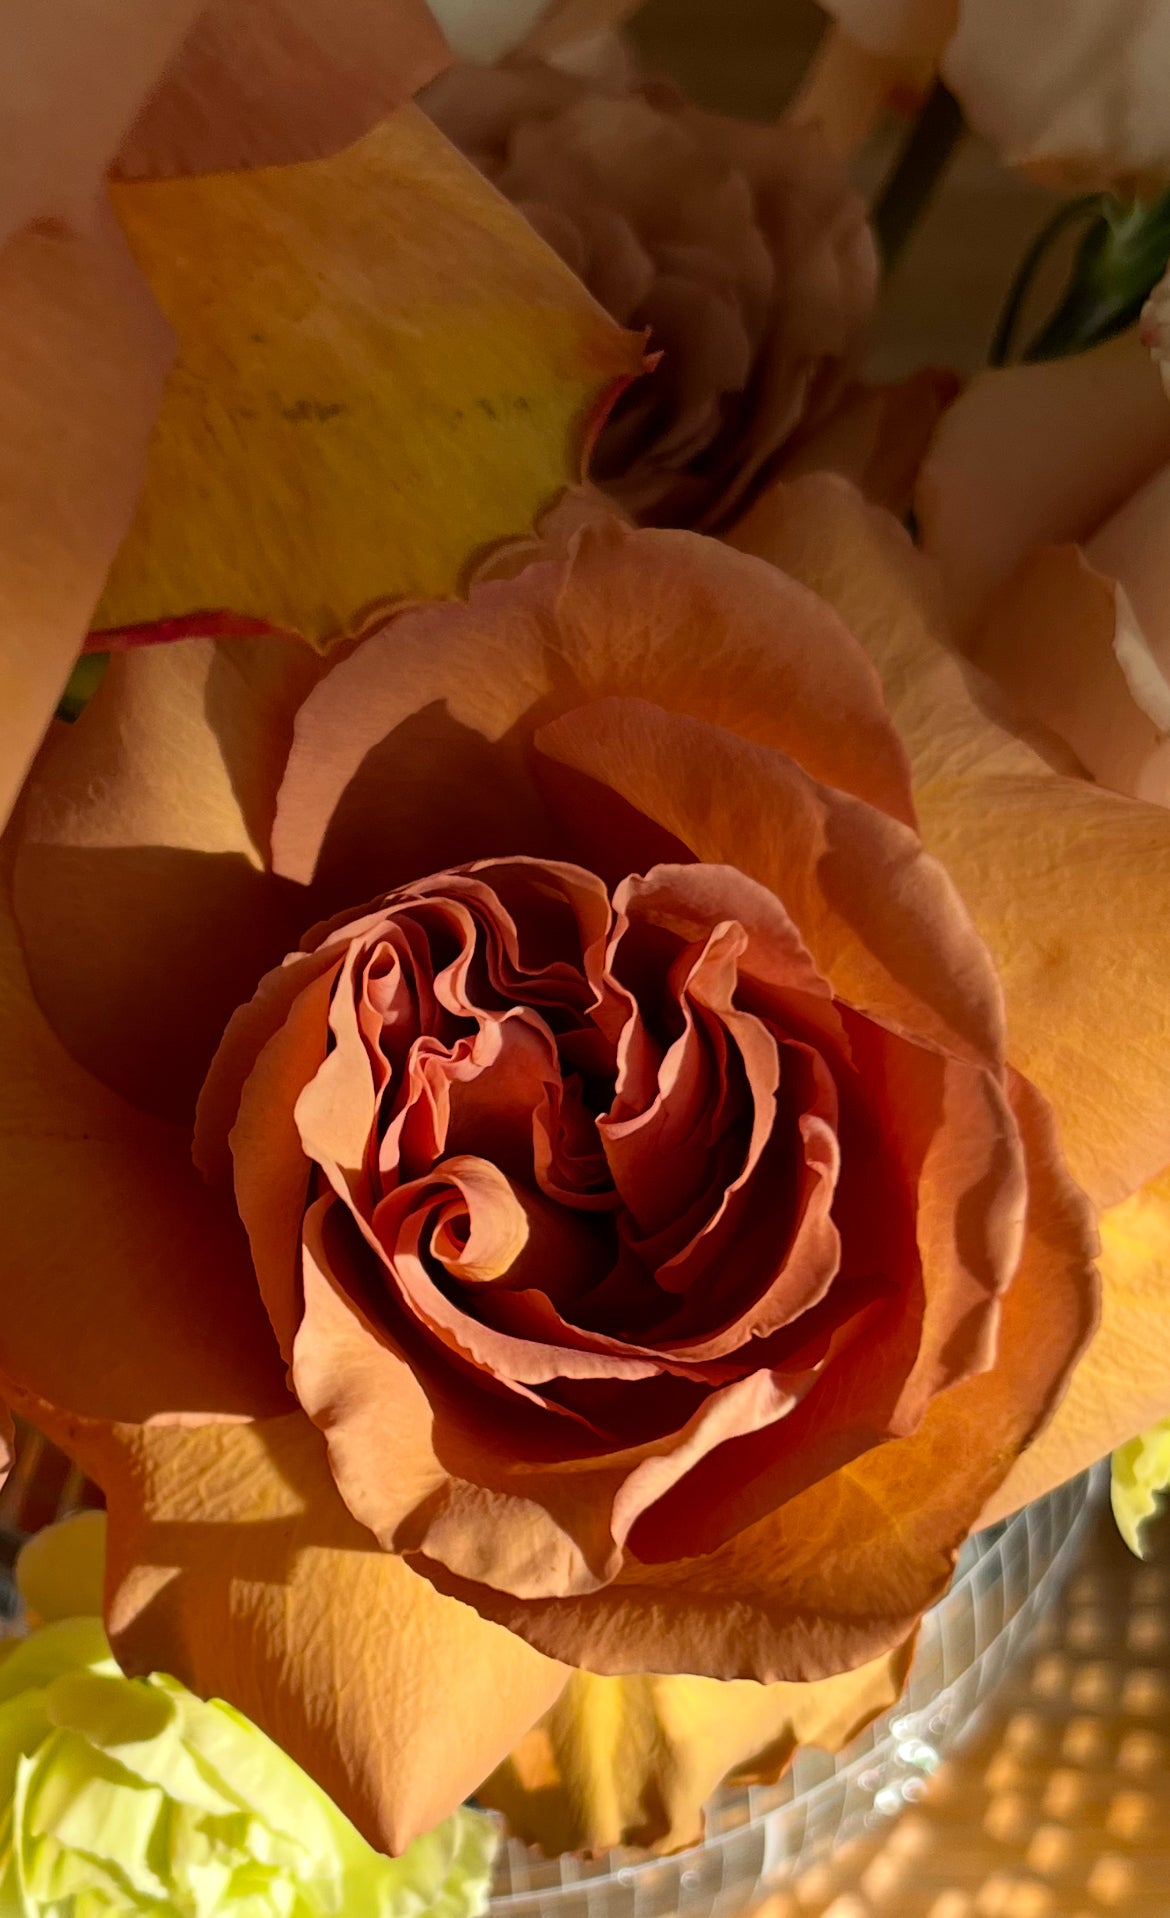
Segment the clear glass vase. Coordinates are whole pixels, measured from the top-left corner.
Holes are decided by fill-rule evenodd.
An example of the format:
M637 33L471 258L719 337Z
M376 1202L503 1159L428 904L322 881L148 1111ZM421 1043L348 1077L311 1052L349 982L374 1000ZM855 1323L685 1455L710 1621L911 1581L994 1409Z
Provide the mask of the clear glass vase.
M709 1805L705 1842L665 1858L623 1848L593 1860L547 1858L511 1837L501 1846L492 1901L492 1918L669 1918L677 1913L693 1918L730 1918L789 1882L860 1832L877 1827L921 1796L944 1753L960 1745L1044 1610L1055 1600L1077 1556L1107 1478L1103 1469L1066 1484L1009 1519L976 1535L965 1547L947 1595L927 1614L907 1687L898 1703L836 1757L804 1748L777 1785L721 1790Z

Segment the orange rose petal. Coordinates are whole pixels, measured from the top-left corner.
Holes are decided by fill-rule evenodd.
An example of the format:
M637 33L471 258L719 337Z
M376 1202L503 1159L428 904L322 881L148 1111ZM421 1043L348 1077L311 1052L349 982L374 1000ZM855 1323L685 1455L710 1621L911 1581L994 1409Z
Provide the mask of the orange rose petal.
M642 696L674 712L691 713L757 743L793 753L810 774L909 823L914 822L904 758L864 659L847 630L796 582L768 572L748 556L681 531L630 533L616 524L584 530L557 606L561 652L589 696ZM639 608L637 621L629 619L627 607Z
M342 909L379 892L477 857L553 850L539 798L515 741L527 713L549 693L549 667L540 615L554 598L560 569L537 565L525 570L522 584L493 584L475 590L470 605L428 606L399 614L334 666L301 710L279 799L272 841L274 871L303 884L316 880L324 911Z
M524 533L564 486L580 481L596 414L642 366L642 339L614 326L531 229L415 109L405 106L341 153L297 165L116 185L111 195L133 251L179 338L179 361L165 392L137 516L113 569L94 625L108 631L228 613L248 632L257 620L322 642L366 624L372 605L454 592L486 545ZM453 497L450 472L464 475Z
M304 1264L304 1318L295 1347L293 1373L299 1400L328 1439L332 1471L350 1509L391 1550L432 1555L456 1575L528 1597L589 1594L618 1569L621 1545L643 1509L727 1437L783 1416L792 1398L782 1378L762 1371L711 1397L681 1430L662 1439L593 1457L580 1427L570 1426L561 1447L549 1445L547 1426L525 1425L523 1406L511 1411L504 1400L487 1419L432 1365L418 1339L376 1330L357 1301L357 1280L346 1281L345 1230L340 1210L323 1201L307 1221ZM554 1376L574 1376L573 1362L562 1354ZM620 1378L620 1360L614 1360L605 1375Z
M191 1166L185 1136L132 1110L94 1081L66 1054L31 1000L11 920L4 921L0 981L0 1048L5 1064L0 1097L0 1281L7 1304L0 1316L0 1375L18 1407L33 1397L48 1400L61 1412L123 1419L236 1417L281 1409L287 1401L278 1353L258 1306L246 1248L229 1206L205 1192Z
M540 752L620 795L704 861L729 860L780 897L836 995L897 1026L903 1025L983 1063L1002 1055L999 999L991 967L954 890L908 828L840 791L820 785L785 755L744 741L715 724L665 712L645 699L594 701L542 727L536 738ZM685 784L676 775L680 763L691 769ZM890 891L897 891L898 916L890 912ZM588 818L581 817L576 829L588 839ZM918 939L908 937L908 923L917 922Z
M96 695L73 727L58 726L33 772L23 813L13 890L36 995L65 1043L82 1063L135 1102L171 1116L187 1116L230 1014L295 942L304 924L264 871L268 829L296 701L317 670L311 650L292 641L256 640L221 646L202 640L148 648L115 656Z
M1170 1295L1170 1177L1162 1176L1122 1204L1105 1212L1100 1219L1102 1306L1101 1324L1050 1424L1021 1457L987 1509L986 1523L1001 1517L1077 1473L1170 1413L1170 1368L1167 1335L1167 1300Z
M1155 366L1135 334L1128 334L1086 354L979 375L946 415L922 472L917 503L923 546L941 568L952 618L960 637L980 619L990 596L1034 545L1085 539L1170 457L1170 414Z
M898 527L836 480L818 477L773 490L741 524L735 536L822 591L846 618L881 673L891 712L910 755L924 840L950 873L992 953L1007 1001L1009 1057L1042 1091L1057 1113L1068 1166L1099 1205L1118 1204L1170 1163L1170 925L1163 904L1170 893L1170 815L1160 807L1124 799L1050 770L1031 750L985 718L966 687L960 667L938 638L946 629L930 573ZM1126 926L1124 979L1118 973L1117 925ZM1109 912L1095 909L1105 876Z
M850 636L818 601L756 562L685 533L631 531L615 520L583 528L567 562L528 566L518 578L481 584L467 605L405 610L339 662L309 697L299 717L273 837L274 869L303 884L316 879L330 910L435 869L503 851L539 854L554 849L524 756L533 722L554 707L609 694L639 695L727 726L743 737L797 752L814 772L906 820L913 816L901 750L885 715L876 683ZM824 662L814 691L807 682L810 649ZM436 793L433 767L439 757L447 770L442 790ZM636 625L628 619L627 606L640 607Z
M83 641L107 569L130 521L145 459L147 438L173 345L113 223L95 210L84 234L44 229L22 233L0 253L0 666L5 689L0 714L0 820L6 818Z
M117 154L117 172L124 177L204 173L317 159L349 145L437 74L452 56L425 0L213 0L186 12L200 15L160 86L154 91Z
M352 1520L333 1489L321 1438L300 1413L258 1423L197 1427L76 1427L67 1436L75 1456L106 1490L109 1506L107 1622L119 1658L130 1672L168 1671L203 1696L221 1696L243 1711L314 1777L375 1845L398 1852L454 1809L557 1696L566 1678L562 1669L458 1603L442 1598L399 1559L374 1549L369 1534Z
M739 1783L770 1782L779 1777L799 1744L837 1752L900 1695L913 1646L845 1674L813 1684L768 1686L676 1676L601 1677L574 1670L560 1700L477 1792L478 1801L503 1812L515 1834L552 1855L585 1849L593 1853L624 1843L669 1852L701 1841L707 1798L731 1771Z
M311 1169L305 1157L294 1115L297 1101L321 1065L328 1043L329 998L337 978L337 960L325 970L307 965L287 968L281 979L295 973L300 987L286 1019L262 1048L236 1101L236 1111L229 1119L236 1202L251 1245L256 1279L284 1357L290 1361L301 1314L301 1234ZM210 1102L227 1083L229 1067L218 1054L211 1078L200 1101L200 1115L205 1129ZM249 1005L233 1023L233 1027L253 1009ZM197 1133L197 1146L202 1147L204 1135ZM229 1046L237 1035L229 1028Z
M935 1397L917 1433L866 1452L709 1555L660 1566L629 1562L613 1586L570 1603L516 1601L453 1578L433 1561L417 1561L440 1588L464 1598L549 1654L606 1674L671 1669L727 1678L810 1682L854 1667L905 1645L925 1607L946 1587L958 1548L1019 1452L1048 1417L1095 1324L1098 1291L1093 1266L1094 1238L1088 1208L1061 1168L1050 1120L1030 1087L1014 1084L1015 1110L1028 1148L1029 1230L1018 1271L1006 1296L995 1366Z

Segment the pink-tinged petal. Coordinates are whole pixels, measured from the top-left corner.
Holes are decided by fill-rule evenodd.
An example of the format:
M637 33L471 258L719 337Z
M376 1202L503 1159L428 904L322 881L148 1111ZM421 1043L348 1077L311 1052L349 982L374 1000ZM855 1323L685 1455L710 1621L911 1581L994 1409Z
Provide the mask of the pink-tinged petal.
M941 569L952 619L960 638L979 622L990 597L1034 545L1085 540L1170 458L1170 413L1154 365L1133 333L1083 355L979 375L945 416L920 478L918 505L923 545Z
M0 675L0 819L6 818L82 644L109 565L130 522L145 462L148 435L172 352L171 337L107 212L95 205L84 233L46 227L24 231L0 252Z
M936 62L954 26L959 0L825 0L827 9L858 45L880 54Z
M1147 644L1163 676L1170 675L1170 545L1165 532L1170 520L1170 463L1160 469L1096 531L1086 545L1086 557L1095 568L1117 580L1124 589Z
M922 463L947 408L953 403L962 385L956 374L944 369L924 368L899 383L881 384L858 383L846 389L829 413L795 438L785 453L781 470L784 479L795 479L807 473L829 470L853 482L866 497L902 518L912 503Z

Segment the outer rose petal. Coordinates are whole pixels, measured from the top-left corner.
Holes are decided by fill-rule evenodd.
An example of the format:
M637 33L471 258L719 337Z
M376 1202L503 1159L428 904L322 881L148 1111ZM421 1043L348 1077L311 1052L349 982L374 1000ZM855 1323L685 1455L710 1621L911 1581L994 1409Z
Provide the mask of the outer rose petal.
M109 580L95 623L104 629L181 619L185 630L253 630L257 621L322 640L357 625L373 602L451 592L479 547L526 530L561 487L579 479L596 410L642 366L642 343L610 322L528 226L413 108L402 108L345 153L304 165L117 186L112 197L131 246L180 340L180 358L163 400L139 512ZM452 470L464 475L453 512L449 481ZM200 618L217 609L232 616L209 627Z
M993 593L1034 545L1084 540L1170 457L1170 415L1156 370L1134 333L1082 355L981 374L945 416L921 475L917 506L925 550L939 565L959 639L979 622Z
M57 1427L76 1457L106 1490L109 1502L107 1625L119 1659L130 1673L166 1669L201 1695L227 1697L309 1772L374 1844L398 1852L457 1806L561 1692L564 1669L436 1591L395 1556L382 1553L347 1513L332 1485L319 1436L300 1413L276 1420L193 1429Z
M136 1104L186 1118L232 1011L250 995L258 978L295 946L306 922L265 870L271 820L296 706L321 669L309 647L281 638L225 644L193 640L115 655L97 692L73 727L56 726L30 778L22 811L14 889L21 931L38 1000L74 1056Z
M142 472L149 430L172 350L171 338L108 214L94 206L90 228L82 236L47 230L26 231L0 252L0 582L0 824L5 819L72 667L113 555L129 523Z
M1160 808L1121 798L1052 771L1029 748L988 721L967 690L960 667L939 638L946 627L929 572L896 525L834 479L808 479L766 495L733 535L819 589L843 613L881 673L892 716L911 756L924 841L946 866L992 952L1008 1004L1008 1056L1044 1093L1057 1113L1068 1164L1079 1183L1100 1206L1118 1203L1170 1163L1170 924L1163 905L1170 889L1170 816ZM1126 978L1118 980L1116 925L1127 927ZM1092 907L1106 887L1109 913Z
M705 1801L729 1772L745 1783L778 1778L798 1745L814 1744L836 1752L899 1696L913 1647L904 1650L843 1675L812 1684L763 1686L682 1676L610 1678L574 1671L560 1700L477 1792L477 1800L502 1811L517 1834L552 1855L584 1848L594 1853L625 1842L668 1852L701 1840Z
M91 1079L70 1059L32 1002L10 919L0 916L0 1054L5 1061L0 1100L0 1375L8 1398L20 1408L47 1399L58 1411L125 1420L219 1418L278 1411L288 1404L279 1356L257 1302L245 1245L229 1205L199 1184L182 1134L136 1113Z
M1003 1516L1081 1470L1170 1413L1170 1340L1167 1333L1167 1301L1170 1296L1170 1175L1165 1175L1101 1217L1102 1324L1076 1372L1054 1420L1019 1460L984 1514L987 1522Z
M479 585L465 608L447 606L404 611L334 667L300 710L273 834L273 865L283 877L326 885L329 911L424 873L501 851L541 854L550 849L547 813L533 787L524 754L535 726L555 711L609 695L649 698L669 710L694 713L760 744L792 750L813 773L908 821L912 815L901 750L883 711L876 683L849 632L816 600L776 574L689 533L631 531L616 520L584 529L565 563L528 566L518 578ZM442 792L435 794L435 754L448 769ZM806 663L814 651L821 670L811 686ZM641 608L636 627L626 616L629 603Z

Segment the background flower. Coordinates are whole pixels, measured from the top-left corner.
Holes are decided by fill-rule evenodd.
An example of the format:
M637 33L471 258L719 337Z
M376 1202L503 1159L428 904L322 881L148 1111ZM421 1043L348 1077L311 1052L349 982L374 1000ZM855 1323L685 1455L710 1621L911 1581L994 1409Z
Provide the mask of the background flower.
M372 1918L475 1918L486 1909L497 1831L484 1815L462 1809L394 1861L376 1854L305 1774L242 1715L220 1701L203 1702L163 1674L127 1680L111 1655L99 1618L82 1612L101 1580L102 1516L91 1514L36 1538L27 1568L17 1568L22 1590L42 1621L25 1639L5 1645L0 1660L0 1907L13 1918L99 1918L99 1914L239 1914L241 1918L316 1918L360 1912Z
M927 0L821 0L854 40L880 57L915 63L938 63L943 78L957 95L972 126L997 146L1005 159L1055 183L1140 185L1170 174L1170 90L1170 20L1158 0Z
M957 642L994 683L1001 713L1059 763L1136 797L1170 805L1170 570L1170 412L1153 365L1133 334L1088 355L982 375L947 415L921 476L918 501L924 544L944 574Z
M520 209L623 326L649 329L651 348L663 356L652 375L627 390L600 434L592 464L593 476L632 514L648 523L706 525L721 521L800 432L815 429L838 397L870 316L878 278L876 254L861 201L815 127L753 124L704 112L664 82L603 88L531 61L451 70L428 89L421 102L443 130Z

